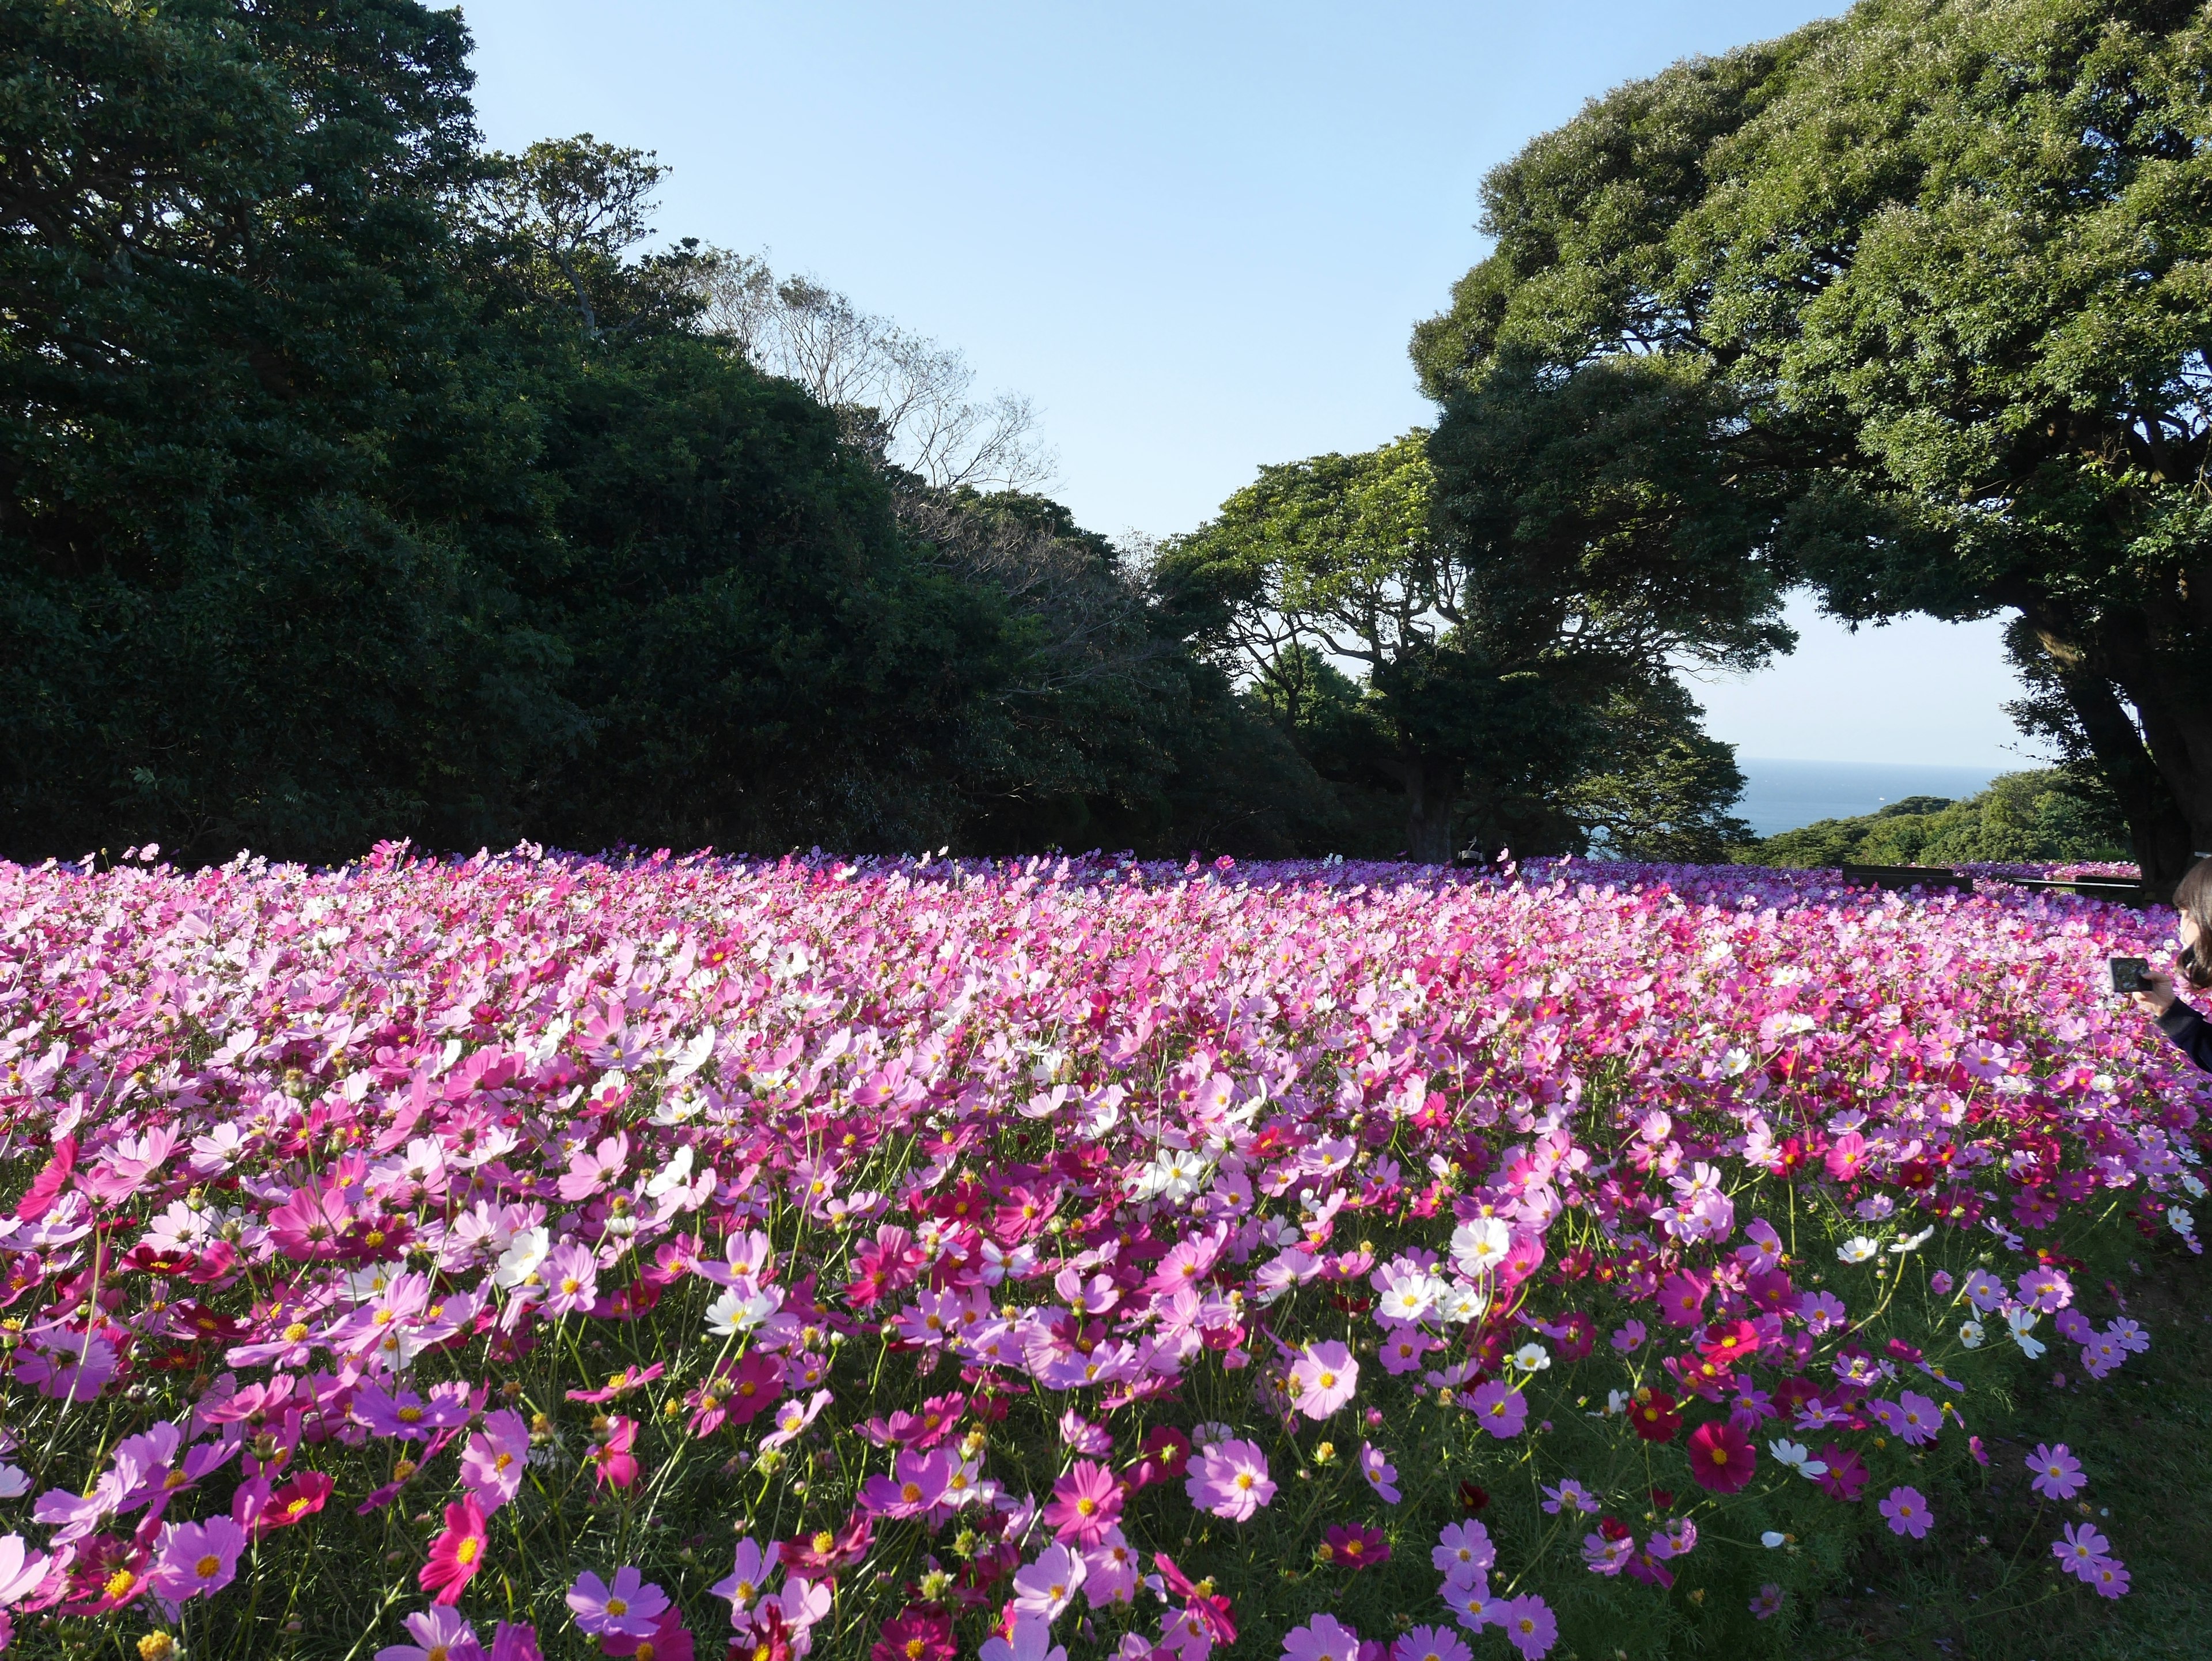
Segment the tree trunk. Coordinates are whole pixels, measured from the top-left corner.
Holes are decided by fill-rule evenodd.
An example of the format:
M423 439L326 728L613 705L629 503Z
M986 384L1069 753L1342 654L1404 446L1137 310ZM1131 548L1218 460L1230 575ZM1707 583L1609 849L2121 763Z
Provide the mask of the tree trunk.
M2172 776L2178 772L2193 785L2198 770L2188 763L2188 728L2202 726L2205 739L2212 739L2212 710L2195 700L2180 708L2162 695L2164 678L2147 672L2141 640L2122 640L2119 655L2132 658L2133 675L2124 675L2113 661L2112 626L2079 631L2051 607L2030 606L2025 614L2055 667L2060 685L2100 769L2119 802L2145 886L2160 897L2170 896L2174 885L2195 861L2197 848L2212 848L2212 800L2192 814ZM2118 679L2142 721L2141 729L2113 687Z
M1462 770L1457 763L1418 755L1389 764L1389 771L1397 777L1407 798L1407 855L1413 862L1447 865L1453 862L1456 853L1452 834L1452 811Z

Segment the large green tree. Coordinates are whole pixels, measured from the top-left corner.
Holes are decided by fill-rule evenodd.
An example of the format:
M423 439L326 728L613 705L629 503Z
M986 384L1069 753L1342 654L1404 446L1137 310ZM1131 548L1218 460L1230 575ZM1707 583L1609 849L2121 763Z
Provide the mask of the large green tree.
M1842 18L1620 88L1492 173L1483 191L1495 252L1457 284L1450 309L1417 331L1413 352L1429 389L1447 402L1438 445L1494 425L1495 404L1590 394L1658 377L1703 405L1620 453L1613 479L1677 495L1677 535L1783 581L1811 580L1835 614L1858 622L1915 611L1960 618L2008 612L2014 649L2039 696L2030 712L2095 763L2122 806L2147 875L2168 883L2212 837L2212 507L2207 507L2212 229L2212 37L2198 7L2134 0L1868 0ZM1539 460L1580 510L1610 488Z
M1709 559L1650 529L1650 502L1595 517L1557 511L1525 465L1532 410L1461 427L1450 450L1419 431L1372 452L1267 467L1206 525L1164 550L1158 569L1200 638L1249 679L1258 703L1277 714L1326 776L1358 793L1391 792L1401 805L1401 832L1376 850L1449 861L1462 843L1536 851L1591 846L1650 857L1715 856L1736 826L1724 814L1742 785L1729 751L1698 732L1696 709L1672 674L1680 660L1751 663L1785 637L1771 618L1772 593L1733 558Z

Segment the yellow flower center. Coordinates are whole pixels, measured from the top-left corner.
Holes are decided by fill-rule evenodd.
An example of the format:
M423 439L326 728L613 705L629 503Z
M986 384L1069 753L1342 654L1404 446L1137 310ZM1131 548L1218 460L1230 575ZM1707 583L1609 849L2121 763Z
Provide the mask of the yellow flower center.
M222 1561L217 1555L210 1554L201 1556L195 1565L195 1571L198 1577L203 1579L210 1579L219 1572L222 1567Z
M481 1548L481 1542L472 1536L464 1538L456 1546L454 1554L455 1561L461 1565L466 1565L475 1561Z
M626 1600L619 1597L610 1597L605 1608L609 1615L619 1617L626 1613L628 1606Z

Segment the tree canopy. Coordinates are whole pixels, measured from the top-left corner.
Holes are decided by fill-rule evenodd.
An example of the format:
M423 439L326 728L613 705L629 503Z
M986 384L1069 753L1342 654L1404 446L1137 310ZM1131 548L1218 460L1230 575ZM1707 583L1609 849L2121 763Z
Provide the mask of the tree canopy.
M1815 583L1832 612L1856 623L1917 611L1953 618L2010 613L2012 644L2036 691L2022 712L2094 763L2120 802L2147 875L2167 882L2212 838L2212 711L2202 596L2212 591L2203 467L2212 430L2207 383L2212 40L2199 9L2147 0L1867 0L1842 18L1621 87L1491 173L1483 193L1494 252L1456 285L1449 308L1415 332L1414 361L1445 411L1436 439L1440 459L1495 431L1498 407L1632 408L1628 386L1674 411L1640 432L1620 426L1606 465L1577 472L1571 459L1595 428L1570 420L1537 435L1528 461L1570 521L1626 508L1686 559L1735 561L1759 584Z
M1139 564L1044 502L952 488L1012 455L972 456L998 428L905 447L884 437L910 411L846 405L724 328L730 258L689 241L642 252L661 168L649 155L580 135L498 155L477 141L460 14L398 0L172 0L159 8L82 0L0 0L0 852L30 858L156 839L184 857L344 857L386 836L464 849L527 837L562 845L1019 849L1080 838L1180 852L1194 842L1274 854L1309 849L1327 792L1297 754L1166 625ZM912 419L963 419L957 359L922 350L901 361L935 375Z

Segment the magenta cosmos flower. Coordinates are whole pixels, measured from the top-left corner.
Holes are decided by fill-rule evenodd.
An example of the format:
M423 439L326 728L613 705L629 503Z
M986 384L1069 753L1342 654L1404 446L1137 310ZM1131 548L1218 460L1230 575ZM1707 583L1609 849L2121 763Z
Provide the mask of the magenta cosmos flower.
M1887 1520L1893 1533L1917 1539L1923 1537L1932 1524L1932 1515L1925 1498L1915 1488L1909 1486L1899 1486L1880 1502L1878 1509Z
M434 1603L443 1606L457 1603L463 1590L482 1568L486 1539L484 1514L474 1494L468 1494L460 1503L445 1506L445 1530L433 1544L418 1579L423 1590L434 1593Z
M1054 1528L1059 1540L1090 1548L1097 1546L1121 1514L1124 1491L1109 1467L1089 1459L1079 1459L1054 1485L1052 1500L1042 1513L1044 1522Z
M1697 1427L1686 1441L1692 1477L1701 1487L1718 1493L1733 1494L1747 1486L1755 1471L1756 1454L1747 1435L1730 1421L1712 1421Z
M656 1585L644 1581L637 1567L626 1565L617 1569L611 1587L589 1570L580 1574L566 1595L566 1602L574 1614L578 1628L588 1634L601 1637L643 1639L652 1637L661 1613L669 1606L665 1593Z
M1351 1399L1358 1385L1358 1365L1346 1345L1334 1340L1309 1346L1291 1369L1291 1393L1299 1410L1310 1419L1320 1420L1330 1415Z
M1236 1521L1245 1521L1271 1500L1277 1488L1269 1478L1266 1457L1255 1443L1234 1439L1213 1445L1194 1463L1185 1485L1193 1505L1216 1516Z
M2027 1468L2033 1474L2030 1488L2047 1498L2061 1501L2070 1500L2086 1486L2081 1465L2063 1443L2054 1447L2039 1444L2026 1461Z

